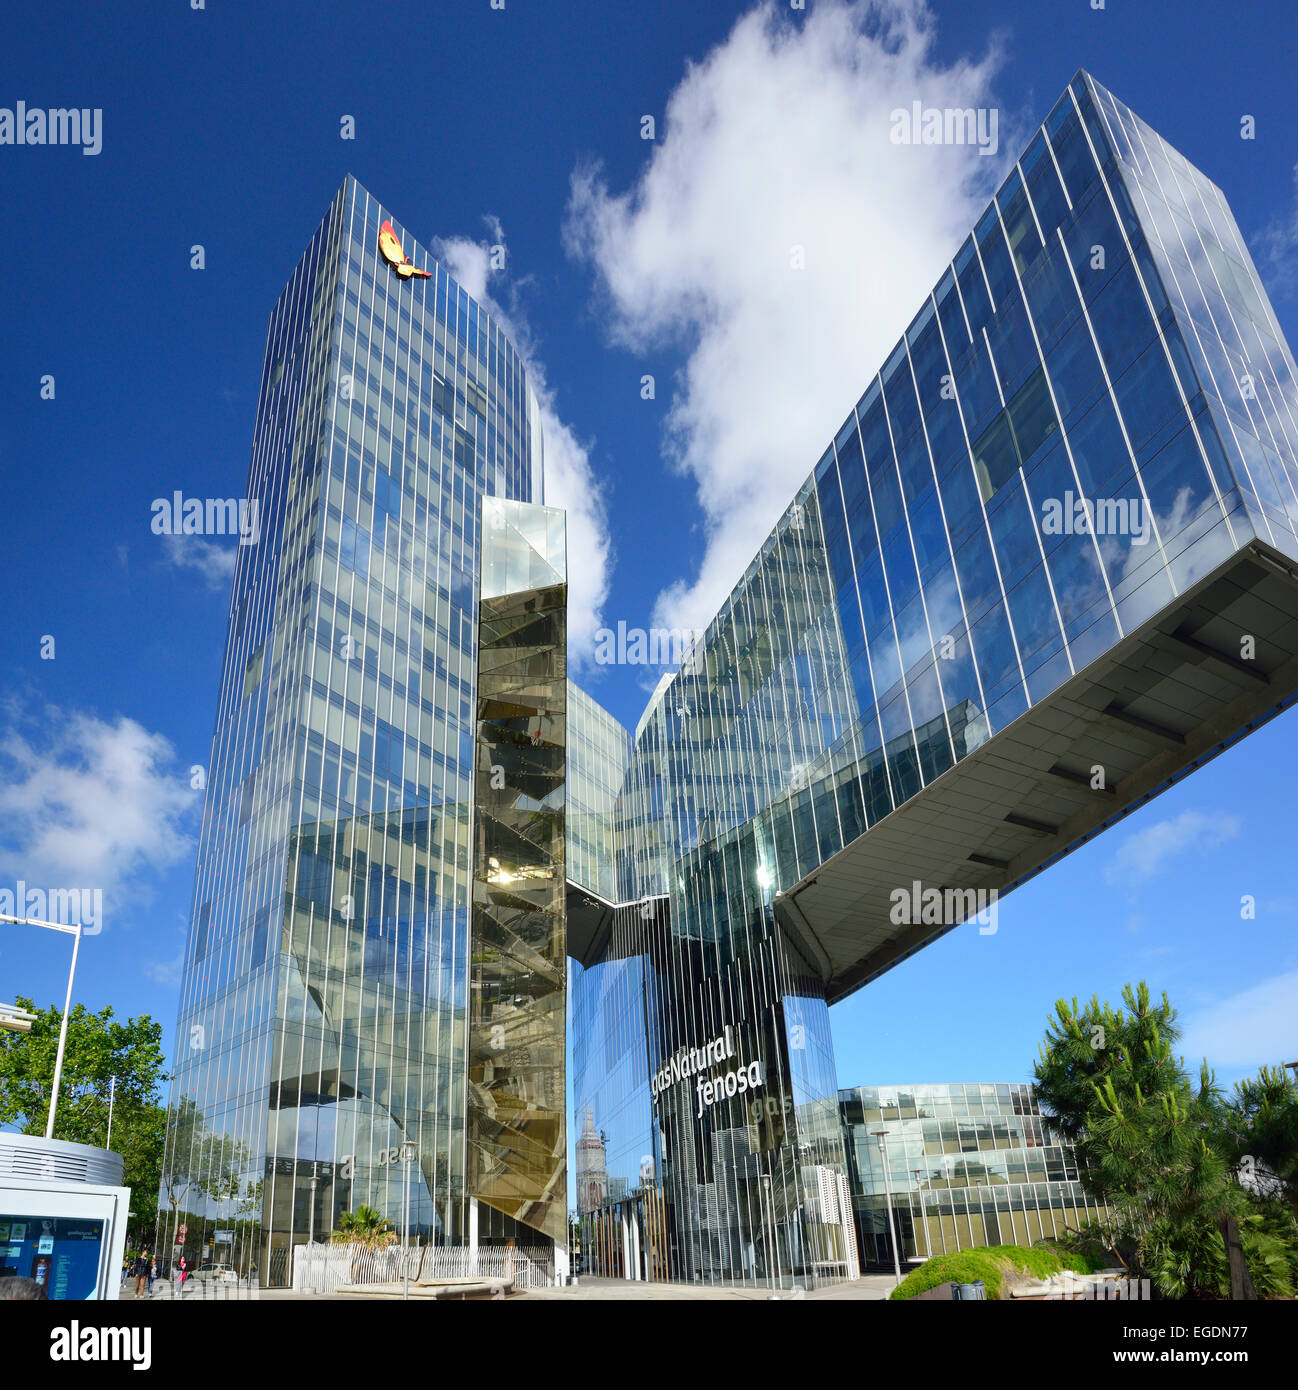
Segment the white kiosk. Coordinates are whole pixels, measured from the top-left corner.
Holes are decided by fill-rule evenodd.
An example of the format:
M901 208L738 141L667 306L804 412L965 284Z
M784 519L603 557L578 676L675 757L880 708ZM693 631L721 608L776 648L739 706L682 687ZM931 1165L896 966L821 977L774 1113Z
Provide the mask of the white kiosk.
M124 1164L121 1155L93 1146L13 1133L0 1133L0 1278L16 1275L32 1278L45 1287L48 1299L76 1301L119 1298L131 1190L123 1186Z

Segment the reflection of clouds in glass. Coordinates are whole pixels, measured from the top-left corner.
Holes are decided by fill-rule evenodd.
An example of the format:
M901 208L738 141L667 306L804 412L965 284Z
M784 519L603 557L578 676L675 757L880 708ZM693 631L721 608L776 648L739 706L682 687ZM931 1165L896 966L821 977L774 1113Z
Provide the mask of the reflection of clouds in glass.
M907 613L898 616L898 623L905 623L897 631L902 670L908 672L925 657L933 654L933 644L946 634L954 634L963 622L963 616L953 576L948 571L925 584L923 593L928 612L928 623L925 622L924 606L917 603L909 606ZM933 635L930 641L930 628Z
M1155 554L1160 540L1164 543L1184 528L1190 508L1192 490L1188 485L1179 490L1171 511L1160 514L1148 503L1140 502L1142 510L1152 513L1153 524L1150 528L1148 542L1137 545L1132 535L1101 534L1097 537L1101 554L1112 586L1116 588Z
M930 581L925 590L931 629L936 643L940 644L943 636L955 636L964 630L964 616L954 576L949 570L945 570L940 576Z
M1231 548L1224 534L1221 543L1209 542L1204 534L1194 534L1186 541L1177 539L1187 524L1187 518L1192 508L1193 492L1188 486L1178 492L1172 512L1163 514L1155 513L1156 526L1163 539L1169 563L1176 562L1176 582L1184 589L1215 568ZM1202 523L1210 528L1221 517L1220 508L1214 505L1210 510L1210 520ZM1201 525L1194 525L1194 532L1201 532Z
M1178 490L1172 506L1160 511L1145 503L1152 516L1150 543L1136 546L1130 536L1101 535L1097 537L1101 554L1112 586L1116 589L1157 552L1156 541L1161 539L1168 562L1176 562L1176 580L1182 590L1213 570L1229 550L1229 539L1223 534L1220 542L1207 541L1206 534L1195 534L1187 540L1177 540L1196 518L1195 489L1188 484ZM1212 508L1208 529L1220 518L1219 508Z
M1109 598L1094 550L1089 536L1071 539L1046 554L1048 567L1065 627L1077 616L1088 612L1097 606L1109 607ZM1084 562L1069 564L1068 546L1081 544ZM1101 541L1100 553L1103 557L1103 537Z
M908 692L913 723L917 729L921 726L942 716L944 709L941 689L931 664L926 669L920 679L911 678L908 682Z

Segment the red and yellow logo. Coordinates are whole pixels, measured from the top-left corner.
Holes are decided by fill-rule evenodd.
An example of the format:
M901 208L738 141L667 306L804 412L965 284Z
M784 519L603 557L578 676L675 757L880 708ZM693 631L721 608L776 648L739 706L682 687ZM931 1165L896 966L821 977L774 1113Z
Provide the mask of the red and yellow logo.
M379 233L379 249L382 256L396 271L401 278L432 278L432 272L417 269L405 256L400 241L395 233L390 220L386 220L381 226Z

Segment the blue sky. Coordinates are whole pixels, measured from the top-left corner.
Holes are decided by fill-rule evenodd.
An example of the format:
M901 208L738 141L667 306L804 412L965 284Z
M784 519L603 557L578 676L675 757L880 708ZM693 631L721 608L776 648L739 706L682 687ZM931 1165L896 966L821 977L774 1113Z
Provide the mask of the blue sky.
M582 601L592 622L703 621L809 469L994 185L998 162L960 151L936 178L896 181L870 151L898 91L997 104L1005 158L1084 65L1224 188L1292 341L1296 337L1293 67L1298 21L1292 5L1013 3L900 5L911 20L883 46L865 6L809 0L805 12L714 3L525 3L241 6L171 2L111 8L52 3L0 20L0 103L103 108L103 151L0 146L1 219L0 508L12 535L0 580L5 678L0 693L0 881L106 884L106 929L85 942L77 998L161 1019L170 1040L200 807L188 770L208 757L226 623L229 557L217 548L177 557L149 529L152 498L238 496L244 487L268 310L345 172L353 173L472 284L484 245L504 237L508 269L483 285L518 330L547 392L557 463L592 539ZM1183 1009L1191 1051L1208 1051L1224 1079L1298 1054L1298 895L1288 879L1298 721L1288 714L1003 903L995 937L960 930L833 1011L841 1083L1023 1078L1056 996L1116 996L1124 981L1145 977ZM0 999L62 1000L67 938L0 926ZM653 677L627 667L588 670L590 692L633 727ZM821 256L799 298L774 290L755 250L799 241ZM1257 139L1240 141L1241 115L1256 117ZM1240 920L1241 895L1257 899L1256 919ZM206 269L190 270L192 245L204 246ZM342 116L355 117L356 139L340 139Z

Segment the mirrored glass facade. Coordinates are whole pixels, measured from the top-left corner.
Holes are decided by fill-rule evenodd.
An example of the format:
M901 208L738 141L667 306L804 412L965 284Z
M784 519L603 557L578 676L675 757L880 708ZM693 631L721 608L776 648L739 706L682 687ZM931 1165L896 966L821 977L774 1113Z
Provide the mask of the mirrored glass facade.
M540 433L522 362L497 326L397 223L408 256L433 278L401 280L378 253L379 225L391 215L349 177L340 190L271 317L248 486L263 516L260 543L239 549L186 957L158 1236L161 1251L182 1243L190 1259L221 1257L273 1286L288 1282L292 1245L329 1236L339 1213L365 1203L400 1225L404 1141L418 1146L409 1174L413 1230L421 1240L460 1244L466 1237L465 1124L480 513L483 497L528 501L541 484ZM215 1230L235 1232L222 1253L212 1244Z
M610 902L618 901L615 818L632 746L631 737L616 719L570 681L568 689L569 727L567 855L568 879Z
M583 1228L596 1265L647 1278L650 1259L628 1213L647 1196L662 1196L671 1277L775 1283L841 1276L851 1260L840 1244L831 1194L846 1171L827 1006L958 924L964 915L924 923L905 938L888 920L889 893L933 871L945 890L1010 889L1294 699L1295 607L1283 588L1295 547L1298 423L1293 361L1221 192L1085 74L1065 91L679 672L659 688L637 727L614 820L618 894L611 911L590 902L574 972L574 1112L598 1145L604 1193ZM1264 664L1249 669L1232 655L1243 632L1266 631ZM716 1084L754 1060L758 1082L718 1099ZM1061 729L1072 741L1061 759L1050 742ZM1007 764L1023 784L999 788ZM1112 780L1087 785L1097 762ZM1246 706L1248 685L1270 689Z
M892 1267L894 1231L901 1265L973 1246L1005 1244L1028 1246L1101 1218L1107 1209L1093 1205L1082 1187L1072 1147L1053 1135L1029 1084L967 1084L850 1088L839 1095L847 1135L851 1184L863 1264ZM889 1196L894 1214L890 1232L887 1210Z
M1085 73L1072 81L810 472L718 614L629 731L566 678L563 517L543 504L539 413L521 361L498 327L396 223L393 234L430 279L401 278L377 249L385 210L348 178L272 314L249 475L262 535L239 550L186 958L157 1244L208 1258L219 1229L232 1264L274 1286L289 1281L291 1250L363 1202L396 1221L408 1177L419 1241L564 1241L574 1211L582 1267L625 1276L782 1286L852 1276L859 1251L828 1006L965 920L963 912L898 928L887 907L897 886L1009 891L1298 698L1298 401L1294 363L1221 192ZM1026 1162L1002 1186L1069 1183ZM571 1045L572 1120L564 1116L564 1051Z
M469 1194L478 1207L476 1236L527 1241L535 1231L561 1247L567 1244L565 835L567 594L564 513L554 508L492 498L485 505L479 621L469 1048Z

